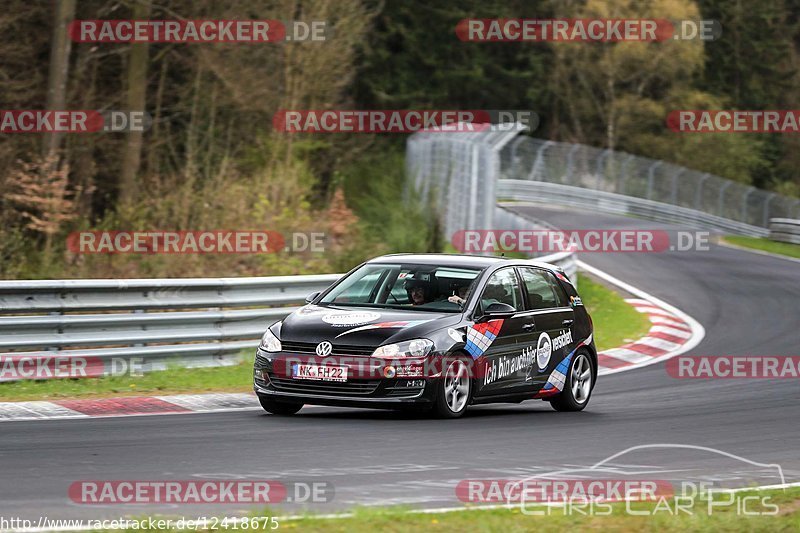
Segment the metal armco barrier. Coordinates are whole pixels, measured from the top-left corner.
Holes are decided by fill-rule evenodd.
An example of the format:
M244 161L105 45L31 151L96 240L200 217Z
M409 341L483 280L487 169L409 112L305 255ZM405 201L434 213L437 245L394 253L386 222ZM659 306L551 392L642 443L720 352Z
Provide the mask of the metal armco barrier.
M759 237L767 237L769 230L709 214L695 210L648 200L613 193L551 183L532 181L504 179L498 181L497 198L533 203L553 204L626 215L638 216L658 221L703 229L712 229L730 233Z
M36 358L59 356L106 359L121 358L143 358L145 371L164 368L172 362L188 365L222 364L234 358L244 349L254 347L269 324L287 315L311 293L325 289L341 276L325 275L237 278L180 279L79 280L0 281L0 355Z
M769 237L771 240L795 244L800 244L800 219L774 218L770 220L769 231Z
M340 278L341 274L240 278L0 281L0 358L8 360L19 357L37 360L77 357L103 361L141 359L143 371L160 370L172 364L186 366L209 366L233 362L243 350L254 348L267 327L296 309L310 293L323 290ZM577 272L573 253L561 253L539 258L560 266L572 277ZM14 380L0 373L0 381Z

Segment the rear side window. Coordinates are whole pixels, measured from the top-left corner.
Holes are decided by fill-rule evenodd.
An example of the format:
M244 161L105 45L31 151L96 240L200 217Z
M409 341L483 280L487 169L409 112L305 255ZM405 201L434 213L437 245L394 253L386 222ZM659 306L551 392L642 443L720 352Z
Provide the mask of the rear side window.
M532 268L520 267L520 271L528 297L528 308L532 310L543 309L568 306L568 299L565 292L551 273L541 270Z

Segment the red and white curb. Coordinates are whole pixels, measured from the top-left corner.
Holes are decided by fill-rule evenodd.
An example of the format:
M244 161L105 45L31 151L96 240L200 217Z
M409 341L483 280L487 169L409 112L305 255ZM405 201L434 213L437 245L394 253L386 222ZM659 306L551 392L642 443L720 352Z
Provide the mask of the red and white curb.
M261 410L253 393L209 393L179 395L126 397L48 401L0 402L0 422L7 421L41 420L200 413L251 410ZM636 341L614 349L604 351L599 354L599 375L605 375L631 370L659 362L692 349L701 341L705 334L704 328L695 320L678 309L608 274L578 260L580 268L637 297L626 300L640 312L647 314L653 325L646 336Z
M652 325L646 336L620 347L600 352L598 356L598 375L606 375L635 369L657 363L686 352L698 345L705 335L704 327L689 315L671 305L612 276L581 261L577 261L579 268L637 297L625 300L637 310L647 315Z
M692 331L690 326L679 317L655 306L647 300L639 299L626 299L636 310L647 315L652 325L647 335L635 341L616 348L603 351L598 354L599 375L609 374L614 371L625 370L645 364L676 351L692 339Z
M153 415L160 414L182 414L212 412L218 412L261 409L253 393L210 393L204 394L126 397L48 401L0 402L0 421L40 420Z

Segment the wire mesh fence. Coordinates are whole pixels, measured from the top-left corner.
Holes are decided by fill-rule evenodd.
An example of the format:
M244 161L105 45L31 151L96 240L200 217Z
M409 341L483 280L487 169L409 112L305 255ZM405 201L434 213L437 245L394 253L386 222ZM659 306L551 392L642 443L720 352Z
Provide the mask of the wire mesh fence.
M783 196L706 173L661 161L619 152L570 143L561 143L520 136L504 148L500 158L502 164L500 178L538 181L585 188L639 198L690 209L750 225L764 228L768 227L770 218L800 218L800 200Z
M771 218L800 219L800 200L739 183L711 174L649 158L577 144L548 141L519 135L519 129L507 128L500 131L463 133L447 132L421 132L408 137L406 159L407 171L417 192L441 214L444 233L449 238L457 231L464 229L483 229L497 227L495 219L498 181L519 180L554 184L613 194L647 201L647 209L637 204L642 216L655 209L673 214L670 220L686 218L689 209L694 215L688 218L702 225L704 220L713 220L714 229L753 235L765 235ZM504 216L503 223L518 225L525 221L512 221Z

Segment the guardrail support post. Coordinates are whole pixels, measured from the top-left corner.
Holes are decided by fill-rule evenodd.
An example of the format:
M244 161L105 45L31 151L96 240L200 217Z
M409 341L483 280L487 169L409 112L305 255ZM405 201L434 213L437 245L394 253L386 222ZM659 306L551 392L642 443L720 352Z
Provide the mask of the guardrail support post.
M567 181L571 184L575 182L574 175L574 153L576 152L580 145L576 144L573 144L568 152L567 159L567 166L566 173Z
M671 200L672 205L677 205L677 198L678 182L677 184L678 177L684 173L686 169L682 167L682 168L673 173L672 181Z
M511 149L511 157L512 165L516 166L518 160L517 149L518 145L527 138L524 136L519 136L513 143Z
M654 175L655 169L663 163L661 161L657 161L651 165L648 171L648 176L646 197L648 200L651 199L653 187Z
M622 166L621 173L621 186L617 193L624 194L628 178L628 167L629 163L634 160L635 155L629 154Z
M747 222L748 219L747 214L747 201L752 192L755 191L755 187L750 187L747 191L743 196L742 201L742 207L741 222Z
M605 148L598 159L595 170L596 175L595 190L601 190L601 178L605 177L605 172L600 170L602 167L606 158L611 151Z
M710 174L704 173L701 177L696 190L695 203L695 209L700 210L702 202L702 194L704 182L710 177Z
M724 196L725 190L734 182L728 181L720 188L718 203L718 211L717 216L724 216Z
M768 228L769 224L769 208L771 201L778 195L775 193L773 193L765 200L763 210L763 226Z
M533 165L531 171L528 176L528 179L532 181L544 181L542 180L537 180L536 176L538 175L541 167L543 163L543 159L544 153L549 146L553 144L553 141L545 141L540 147Z

